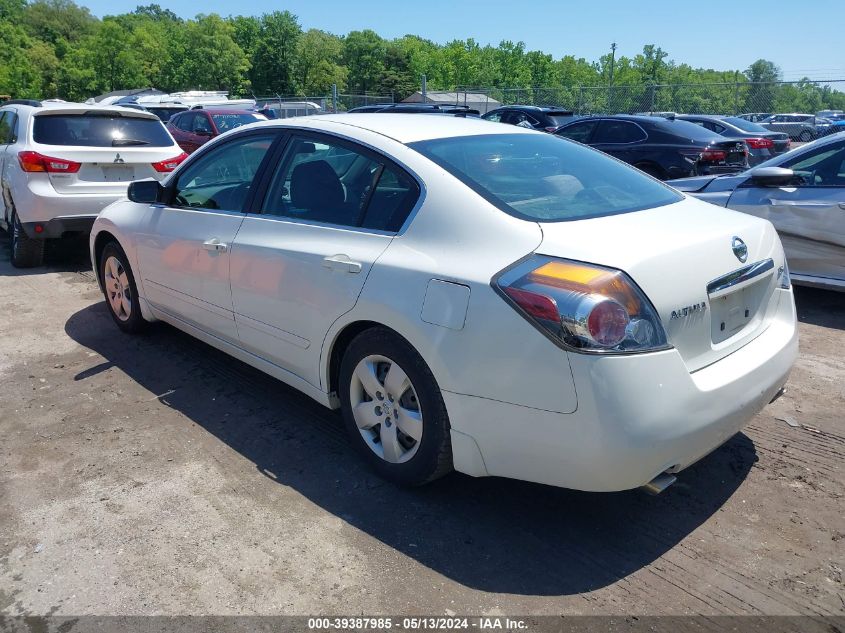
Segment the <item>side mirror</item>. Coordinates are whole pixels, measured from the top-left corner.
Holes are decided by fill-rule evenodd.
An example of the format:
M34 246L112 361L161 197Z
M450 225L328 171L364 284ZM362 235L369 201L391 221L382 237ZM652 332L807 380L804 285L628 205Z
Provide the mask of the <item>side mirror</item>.
M776 167L760 167L750 171L751 180L755 185L767 187L788 186L795 183L795 172L791 169Z
M163 188L159 182L155 180L144 180L130 183L128 190L128 197L130 201L142 204L152 204L158 202Z

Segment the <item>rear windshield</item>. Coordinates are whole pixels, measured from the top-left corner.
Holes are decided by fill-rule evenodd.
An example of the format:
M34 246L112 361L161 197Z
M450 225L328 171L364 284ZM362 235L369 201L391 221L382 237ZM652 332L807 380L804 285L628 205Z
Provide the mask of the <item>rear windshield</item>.
M677 192L628 165L590 148L553 135L533 133L468 136L415 142L410 146L451 173L489 201L511 215L534 221L564 221L612 215L672 204L683 199Z
M661 120L657 117L655 117L654 127L666 133L693 141L708 142L721 138L719 134L694 123L678 119L672 120Z
M172 146L174 142L159 120L125 116L116 116L110 112L106 114L76 114L42 115L36 116L34 120L33 138L36 143L49 145L100 147L141 146L164 147Z
M264 120L264 117L260 117L252 114L212 114L212 118L219 132L222 133L241 126L255 122L260 120Z
M771 130L769 130L756 123L745 120L738 117L726 117L724 121L746 132L761 133L767 133Z

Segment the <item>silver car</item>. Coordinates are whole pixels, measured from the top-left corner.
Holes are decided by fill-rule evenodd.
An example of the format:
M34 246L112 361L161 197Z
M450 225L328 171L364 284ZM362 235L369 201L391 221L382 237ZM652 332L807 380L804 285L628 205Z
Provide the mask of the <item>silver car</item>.
M792 279L795 283L845 291L845 132L831 135L772 159L751 170L736 175L706 176L674 180L667 184L703 200L770 220L779 232L786 253Z
M769 117L760 122L761 126L774 132L782 132L788 134L791 139L803 142L809 142L817 137L816 120L816 116L809 114L791 113L793 114L776 114Z

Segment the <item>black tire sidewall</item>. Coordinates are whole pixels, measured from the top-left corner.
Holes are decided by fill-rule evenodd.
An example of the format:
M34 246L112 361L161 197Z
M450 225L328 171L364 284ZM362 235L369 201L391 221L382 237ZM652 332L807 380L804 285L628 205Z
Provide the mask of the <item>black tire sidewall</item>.
M13 266L17 268L30 268L42 265L44 257L44 248L45 244L43 239L34 239L29 237L25 232L16 211L13 207L11 214L9 225L9 238L10 260ZM19 237L15 240L15 233L16 229Z
M345 424L355 446L368 463L384 478L400 485L409 486L421 485L439 477L451 470L451 449L449 420L440 390L434 377L422 358L402 337L386 329L373 328L358 335L350 344L345 353L340 366L338 392ZM350 387L352 375L359 361L369 355L381 355L398 364L407 375L415 390L423 419L423 433L417 453L405 463L395 464L387 462L373 452L362 437L352 414Z
M129 333L137 333L144 329L146 322L141 314L140 301L134 276L128 259L122 248L115 242L110 242L103 248L98 265L98 273L107 309L115 324L123 331ZM105 287L105 263L109 257L116 257L121 263L127 275L132 295L131 299L132 307L129 318L125 321L120 320L113 310L107 296L107 291Z

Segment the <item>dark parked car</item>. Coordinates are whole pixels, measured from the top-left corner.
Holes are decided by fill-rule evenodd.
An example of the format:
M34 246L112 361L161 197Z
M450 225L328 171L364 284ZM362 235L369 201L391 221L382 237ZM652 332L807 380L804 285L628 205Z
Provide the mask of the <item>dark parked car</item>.
M747 145L741 140L732 140L714 133L688 121L659 117L628 115L611 115L579 119L556 130L556 134L591 146L626 162L659 179L677 178L695 175L736 172L748 168Z
M235 109L193 109L172 116L166 126L180 147L189 154L197 149L213 138L223 133L241 126L259 121L268 120L262 114Z
M479 116L480 112L467 106L446 104L402 103L396 103L394 104L374 104L353 108L348 111L350 113L403 113L446 114L458 116Z
M744 140L748 148L749 154L749 165L754 166L789 150L791 145L788 133L773 132L757 124L738 117L715 115L677 115L678 119L689 121L727 138Z
M528 127L548 132L553 132L563 125L572 121L575 117L574 113L563 108L550 106L512 105L497 108L488 112L481 117L486 120Z
M149 104L145 106L146 110L156 115L162 122L167 123L173 115L188 110L188 106L184 105L158 104Z

